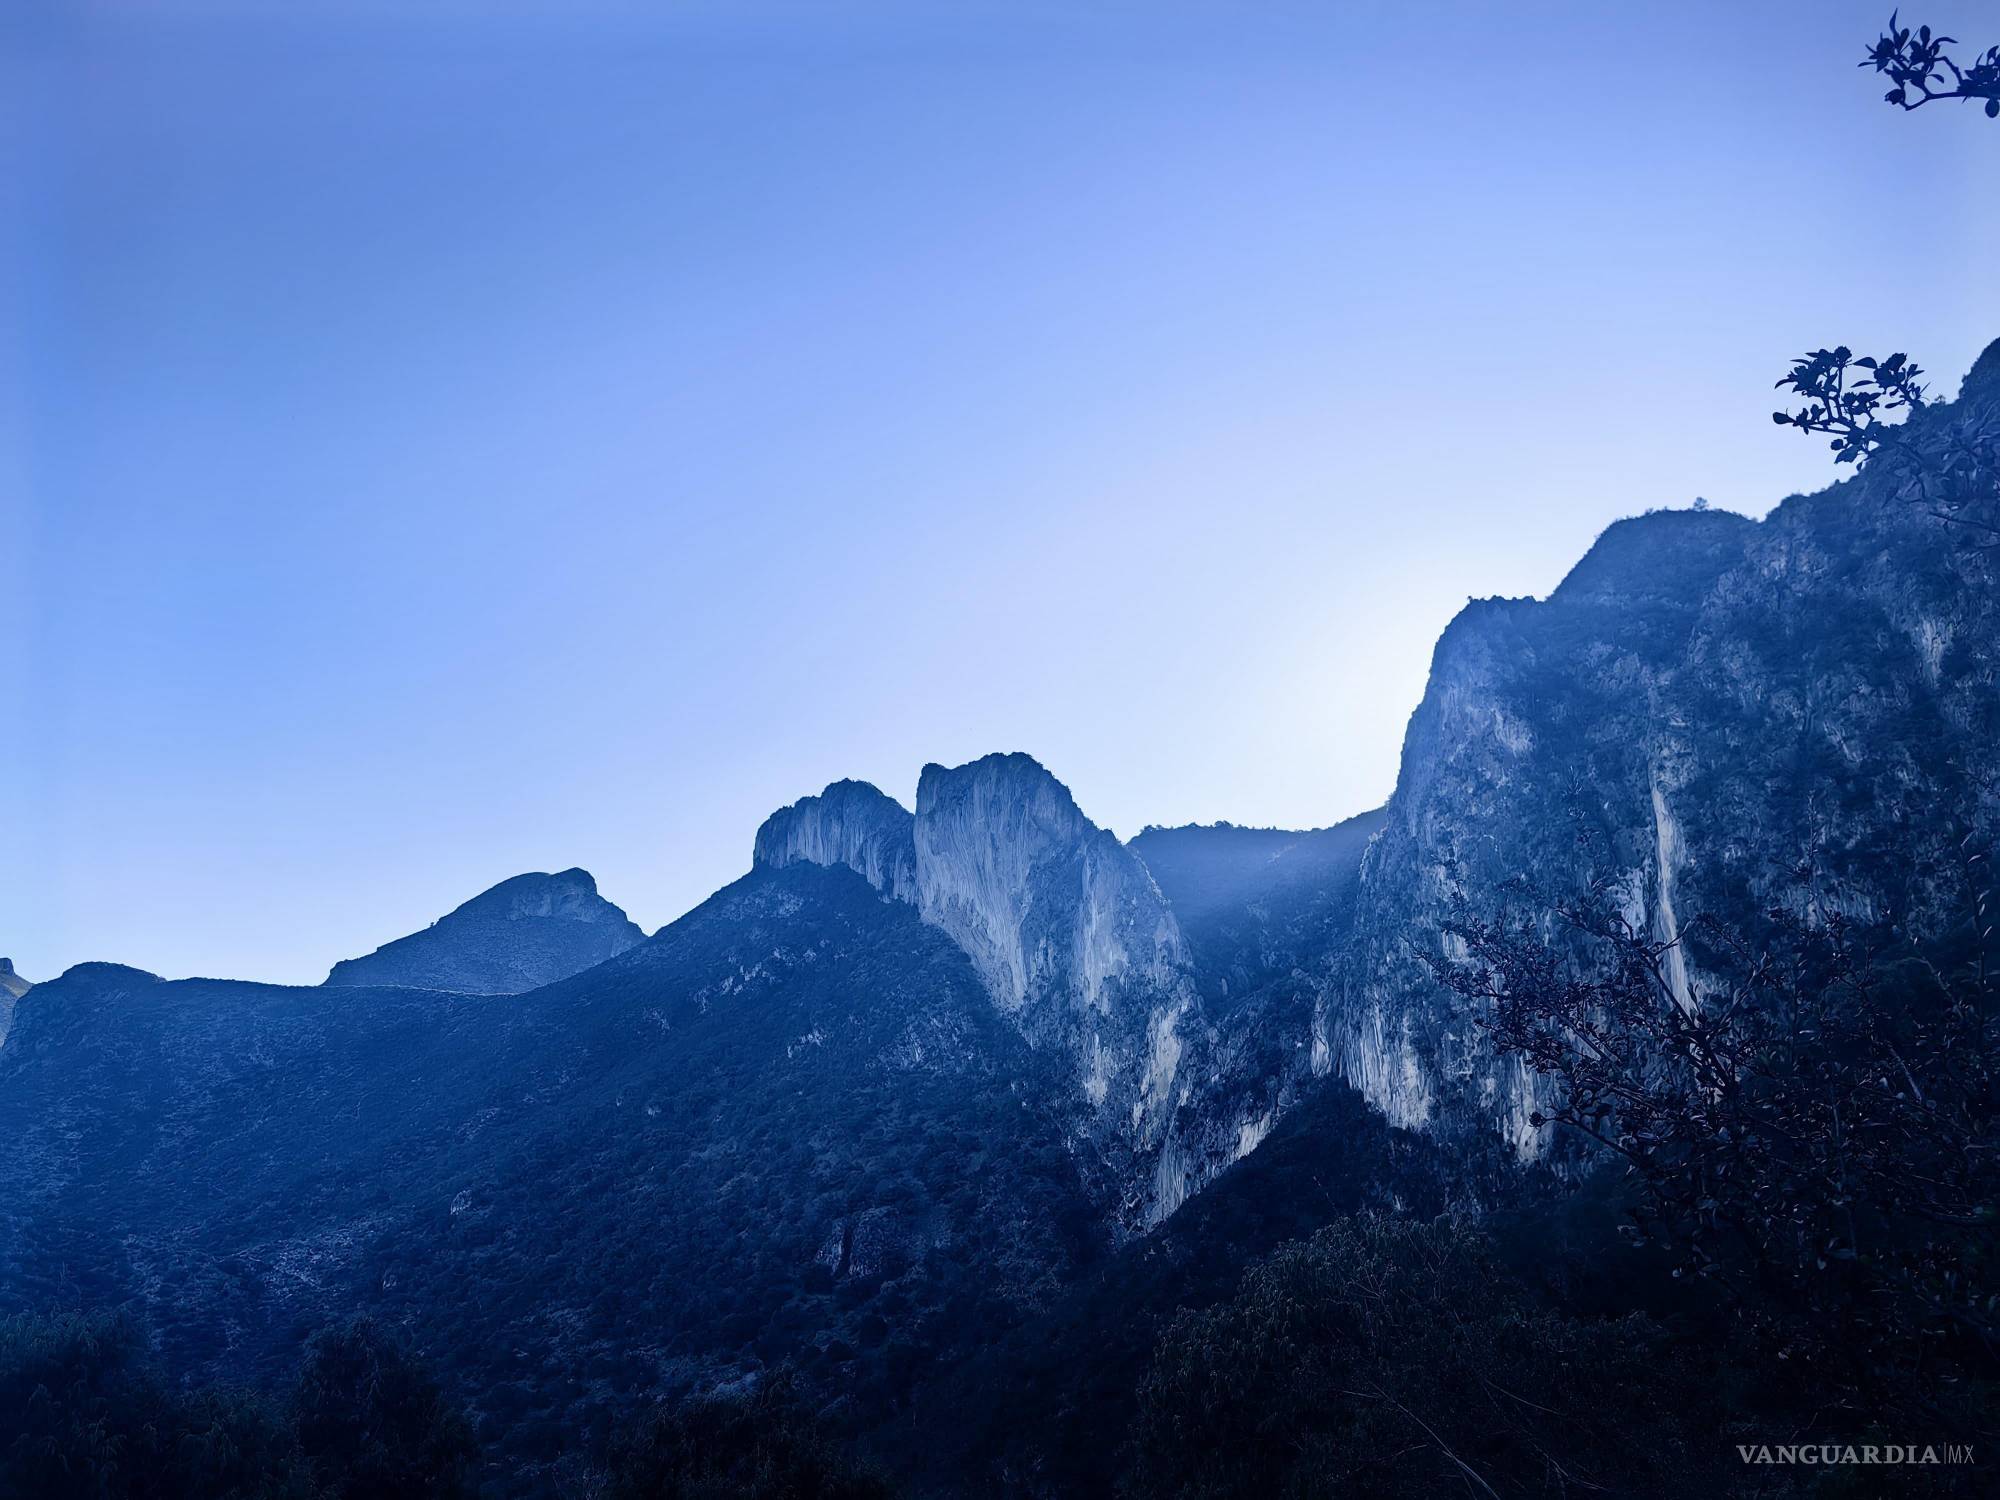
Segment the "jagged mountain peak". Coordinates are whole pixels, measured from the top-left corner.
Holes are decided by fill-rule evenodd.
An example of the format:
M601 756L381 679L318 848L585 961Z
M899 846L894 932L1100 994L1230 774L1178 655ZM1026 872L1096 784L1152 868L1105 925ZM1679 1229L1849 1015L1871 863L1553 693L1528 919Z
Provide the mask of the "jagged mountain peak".
M1189 1188L1216 1168L1213 1151L1174 1135L1172 1119L1191 1077L1205 1068L1206 1029L1200 1019L1188 948L1168 903L1141 858L1084 815L1067 788L1032 757L1019 753L988 756L956 768L928 765L920 778L915 826L918 903L924 920L948 933L971 961L995 1001L1035 1047L1064 1057L1100 1123L1096 1130L1123 1150L1157 1154L1139 1215L1152 1220L1171 1212Z
M624 952L645 936L618 906L602 898L589 872L575 868L552 874L537 872L511 877L466 901L427 928L384 945L371 954L337 963L324 983L335 986L395 986L486 994L517 994L563 979Z
M973 960L1003 1008L1015 1009L1065 988L1087 1009L1106 1010L1105 985L1137 965L1148 972L1160 972L1185 960L1177 928L1144 864L1084 815L1067 787L1032 757L1018 753L989 755L955 768L927 764L920 777L915 824L919 902L926 919L950 932Z
M1006 814L1015 829L1033 828L1050 839L1067 840L1101 833L1082 812L1069 788L1035 758L1019 751L993 753L956 767L927 763L920 775L917 797L918 819L946 817L954 806Z
M770 815L756 832L752 865L757 868L778 868L802 862L828 866L843 865L858 872L887 897L912 903L916 900L915 855L912 813L870 783L843 779Z
M800 864L846 867L863 875L882 895L913 905L924 922L952 939L1012 1028L1069 1075L1094 1118L1090 1131L1117 1158L1153 1175L1128 1206L1129 1218L1142 1223L1171 1211L1191 1184L1204 1180L1225 1160L1208 1146L1174 1136L1170 1122L1207 1045L1187 944L1172 910L1142 858L1086 816L1067 787L1033 756L1013 751L988 755L955 767L929 763L920 774L914 815L868 783L842 780L771 815L757 833L754 865L765 872Z

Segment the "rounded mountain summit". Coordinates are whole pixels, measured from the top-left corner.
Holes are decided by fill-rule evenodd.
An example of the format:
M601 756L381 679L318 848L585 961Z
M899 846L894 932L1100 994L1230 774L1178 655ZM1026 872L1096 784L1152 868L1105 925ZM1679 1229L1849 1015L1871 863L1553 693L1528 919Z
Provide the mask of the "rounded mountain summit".
M645 934L619 907L600 896L594 878L585 870L573 868L556 874L530 873L513 877L472 898L424 930L390 942L370 954L336 963L324 984L332 986L395 986L479 994L518 994L564 979L624 952L644 939Z

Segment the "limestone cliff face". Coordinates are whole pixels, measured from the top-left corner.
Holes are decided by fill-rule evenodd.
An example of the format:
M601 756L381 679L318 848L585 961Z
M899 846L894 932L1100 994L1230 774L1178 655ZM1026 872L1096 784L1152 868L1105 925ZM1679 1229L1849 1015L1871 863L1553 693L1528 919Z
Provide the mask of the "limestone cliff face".
M918 904L925 921L942 929L968 954L995 1000L1036 1046L1057 1048L1075 1060L1085 1096L1142 1144L1157 1144L1178 1096L1177 1078L1190 1037L1195 1000L1186 945L1166 902L1140 859L1084 816L1067 789L1031 757L996 754L957 768L927 765L918 784L916 824Z
M16 1002L33 986L16 972L10 958L0 958L0 1045L4 1045L13 1020Z
M1703 912L1744 931L1775 908L1814 923L1833 913L1876 932L1932 941L1964 923L1972 898L1967 856L1993 851L2000 828L2000 638L1991 559L1967 550L1964 535L1896 499L1866 473L1815 495L1788 500L1761 523L1707 511L1664 512L1614 524L1548 600L1488 600L1469 605L1438 642L1428 692L1409 725L1398 787L1363 864L1354 944L1330 962L1313 1019L1313 1066L1349 1079L1392 1121L1417 1128L1498 1128L1528 1157L1546 1146L1528 1120L1537 1103L1532 1078L1491 1054L1470 1018L1439 989L1423 956L1453 958L1440 925L1454 896L1490 913L1514 876L1561 896L1607 877L1633 924L1671 941ZM1670 983L1697 996L1714 957L1692 938L1675 955ZM2000 360L1988 357L1968 383L1968 399L2000 399Z
M844 779L771 815L756 833L753 864L758 867L780 868L797 863L847 867L859 872L883 895L912 904L916 902L915 850L912 814L869 783Z
M460 906L427 929L389 943L368 956L337 962L325 983L331 986L396 986L482 994L520 994L574 975L621 953L643 940L644 934L618 907L601 897L589 872L574 869L555 874L527 874L505 881Z
M762 868L804 862L853 868L887 897L909 903L967 957L996 1008L1066 1082L1081 1107L1084 1134L1125 1187L1127 1219L1134 1224L1155 1222L1242 1152L1246 1126L1254 1136L1271 1105L1228 1066L1230 1055L1203 1016L1187 946L1173 912L1141 859L1085 816L1066 787L1030 756L998 753L959 767L927 766L920 777L914 817L871 786L842 781L771 816L757 834L755 863Z

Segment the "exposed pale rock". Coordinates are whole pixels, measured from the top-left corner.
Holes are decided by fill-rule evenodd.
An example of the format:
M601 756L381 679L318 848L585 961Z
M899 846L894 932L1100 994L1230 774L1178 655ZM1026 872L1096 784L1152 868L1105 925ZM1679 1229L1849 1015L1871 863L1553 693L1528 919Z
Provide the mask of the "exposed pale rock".
M1631 927L1671 946L1662 965L1675 1002L1700 1005L1707 973L1733 962L1705 949L1701 916L1753 935L1769 911L1787 910L1810 926L1838 917L1885 940L1938 941L1962 923L1971 891L1967 865L2000 839L2000 620L1993 562L1870 472L1813 495L1789 499L1761 523L1715 511L1661 512L1613 524L1549 598L1471 602L1439 640L1425 697L1411 720L1386 824L1362 861L1353 942L1326 966L1313 1028L1316 1065L1346 1077L1391 1120L1432 1130L1494 1129L1527 1158L1542 1150L1537 1079L1511 1059L1500 1059L1422 957L1451 952L1440 929L1455 899L1489 915L1506 902L1567 900L1597 881ZM2000 344L1967 377L1966 399L2000 403Z
M0 958L0 1045L4 1045L13 1021L17 1001L33 986L18 974L10 958Z
M803 798L767 818L756 834L753 863L757 868L779 868L799 862L853 868L886 896L914 904L916 897L915 858L912 814L869 783L844 779L828 786L821 794Z

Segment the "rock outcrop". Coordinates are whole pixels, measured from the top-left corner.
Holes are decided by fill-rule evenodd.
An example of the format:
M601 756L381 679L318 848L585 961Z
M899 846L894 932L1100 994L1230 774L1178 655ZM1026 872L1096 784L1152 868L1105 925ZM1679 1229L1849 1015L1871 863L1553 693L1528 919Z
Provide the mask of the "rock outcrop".
M847 867L863 875L876 890L893 899L914 904L917 895L913 818L907 810L869 783L844 779L769 816L756 833L753 864L757 867L780 868L797 863Z
M1068 790L1031 756L993 755L957 768L926 765L919 781L916 821L918 905L925 921L943 930L968 954L995 1001L1036 1046L1055 1047L1078 1060L1081 1086L1093 1106L1125 1116L1140 1139L1154 1140L1176 1097L1175 1086L1195 999L1189 958L1178 924L1142 861L1083 815Z
M452 911L426 929L389 943L367 956L337 962L324 984L335 986L396 986L478 994L518 994L564 979L622 953L643 940L644 934L617 906L599 896L593 876L579 868L555 874L524 874L500 883Z
M1453 959L1442 925L1454 900L1491 915L1521 880L1543 904L1607 881L1632 925L1675 947L1668 982L1687 1000L1724 966L1689 927L1698 914L1753 936L1768 912L1784 911L1810 927L1837 915L1866 943L1966 941L1978 885L1969 868L2000 841L2000 634L1992 556L1967 544L1976 539L1895 495L1887 478L1869 471L1817 494L1789 499L1762 522L1705 510L1656 513L1614 524L1546 601L1492 599L1469 604L1438 642L1427 692L1408 728L1398 786L1363 866L1353 945L1329 963L1314 1016L1314 1065L1348 1079L1394 1123L1429 1129L1498 1128L1525 1158L1545 1150L1533 1077L1494 1055L1424 960ZM1964 399L2000 404L2000 345L1969 377Z
M1084 815L1067 788L1032 757L1016 753L991 755L956 768L930 764L921 772L914 816L872 786L842 781L771 816L756 835L756 864L769 869L801 862L853 868L887 897L911 904L967 956L998 1011L1067 1081L1091 1122L1084 1132L1125 1187L1126 1219L1135 1225L1156 1222L1240 1153L1246 1130L1269 1118L1269 1101L1236 1099L1239 1083L1203 1014L1189 951L1173 911L1141 859Z
M33 986L17 973L10 958L0 957L0 1045L4 1045L13 1020L16 1002Z

